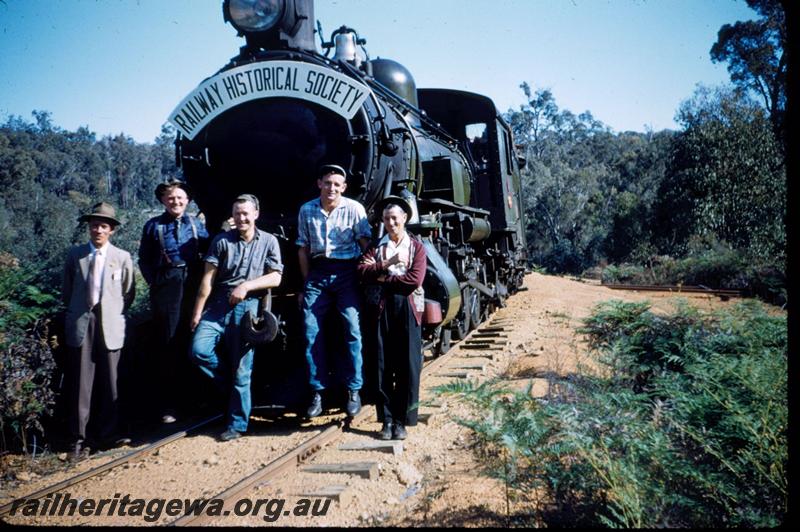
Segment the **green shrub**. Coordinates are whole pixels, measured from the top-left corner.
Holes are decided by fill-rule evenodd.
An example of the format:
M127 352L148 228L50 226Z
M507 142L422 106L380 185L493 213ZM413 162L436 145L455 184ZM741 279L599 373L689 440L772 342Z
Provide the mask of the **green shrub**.
M52 407L55 401L55 395L51 386L52 376L56 366L47 338L48 332L47 321L38 322L23 335L14 335L12 339L2 344L2 355L0 359L0 431L3 435L2 449L6 450L9 446L5 440L6 428L10 428L21 444L22 449L27 451L27 432L32 429L43 431L41 420L43 416L52 414Z
M646 278L646 271L644 267L630 264L624 264L620 265L610 265L603 269L601 276L602 282L608 284L651 284L652 280Z
M48 340L48 315L57 309L56 299L51 295L44 293L31 284L32 274L23 270L12 256L4 253L0 255L0 432L2 449L7 450L6 434L8 428L21 444L23 449L27 450L27 432L32 429L43 430L41 423L42 417L50 414L55 399L51 384L52 375L56 367Z
M463 396L477 409L475 418L460 421L474 429L490 455L506 459L489 461L489 466L521 494L533 494L543 487L552 509L538 516L547 524L567 526L682 527L777 526L784 520L787 508L787 334L785 318L768 316L760 305L751 301L722 313L702 313L683 305L670 316L656 316L645 304L612 302L599 305L583 326L602 369L598 373L574 375L555 383L556 392L546 400L534 400L529 392L510 392L491 382L477 387L450 384L439 391Z

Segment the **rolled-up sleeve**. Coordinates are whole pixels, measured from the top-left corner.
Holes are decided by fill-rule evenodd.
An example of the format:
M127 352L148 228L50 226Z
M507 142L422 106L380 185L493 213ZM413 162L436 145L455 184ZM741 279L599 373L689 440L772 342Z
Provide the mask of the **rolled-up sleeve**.
M264 272L267 273L275 271L276 272L283 273L283 266L281 258L280 247L276 238L272 237L267 248L265 255L264 268Z
M356 212L355 237L357 239L366 238L371 239L371 230L365 209L361 204L356 202Z
M223 233L216 236L212 242L206 255L203 261L219 267L220 259L224 252L225 246L224 238L225 234Z
M309 246L309 239L307 219L305 212L306 211L305 207L301 207L298 216L298 236L296 240L296 245L298 246L305 247Z

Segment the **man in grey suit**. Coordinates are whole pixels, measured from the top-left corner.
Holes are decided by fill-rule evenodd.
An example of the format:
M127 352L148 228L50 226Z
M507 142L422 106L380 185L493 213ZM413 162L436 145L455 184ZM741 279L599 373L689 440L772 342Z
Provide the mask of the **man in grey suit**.
M91 416L95 441L101 444L112 443L117 427L118 413L117 370L125 336L125 313L133 301L135 293L133 268L130 254L112 245L109 240L120 224L113 206L102 201L94 206L91 213L80 217L79 222L88 222L89 243L70 248L65 266L62 296L67 309L65 319L66 342L69 352L66 372L66 385L68 405L68 423L73 442L73 458L79 458L85 449L87 426ZM91 410L94 389L95 411Z

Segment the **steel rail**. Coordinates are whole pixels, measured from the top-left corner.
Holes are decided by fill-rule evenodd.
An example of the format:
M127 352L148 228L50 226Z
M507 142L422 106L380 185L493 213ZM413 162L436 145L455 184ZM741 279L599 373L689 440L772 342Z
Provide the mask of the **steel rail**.
M132 461L168 444L186 437L189 433L222 417L222 414L217 414L150 444L140 449L135 450L109 462L29 494L15 500L31 500L43 497L79 483L116 467ZM0 507L0 517L10 512L14 505L14 501L12 501Z
M722 297L742 297L742 291L737 289L715 289L698 286L674 285L638 285L616 284L601 284L600 286L616 290L649 291L657 291L682 293L700 293L712 295L716 295Z

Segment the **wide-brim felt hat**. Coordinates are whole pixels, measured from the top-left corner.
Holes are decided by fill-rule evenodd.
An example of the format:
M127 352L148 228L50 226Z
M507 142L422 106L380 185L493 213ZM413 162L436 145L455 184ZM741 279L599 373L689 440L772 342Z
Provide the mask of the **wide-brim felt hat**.
M190 200L192 197L192 191L188 184L179 180L173 179L166 182L161 183L155 187L155 194L156 198L160 201L163 193L168 189L176 186L184 190Z
M335 164L327 164L320 166L318 173L319 180L325 176L332 173L337 174L343 176L346 180L347 174L343 167Z
M404 198L397 196L386 196L377 202L371 211L369 217L371 223L376 223L382 220L382 213L386 206L391 204L395 204L402 208L407 215L407 219L410 220L413 216L413 211L410 203Z
M106 202L100 202L92 207L92 211L88 214L83 215L78 218L78 222L87 222L93 219L97 219L109 222L113 225L121 225L121 222L116 217L116 210L112 205Z

